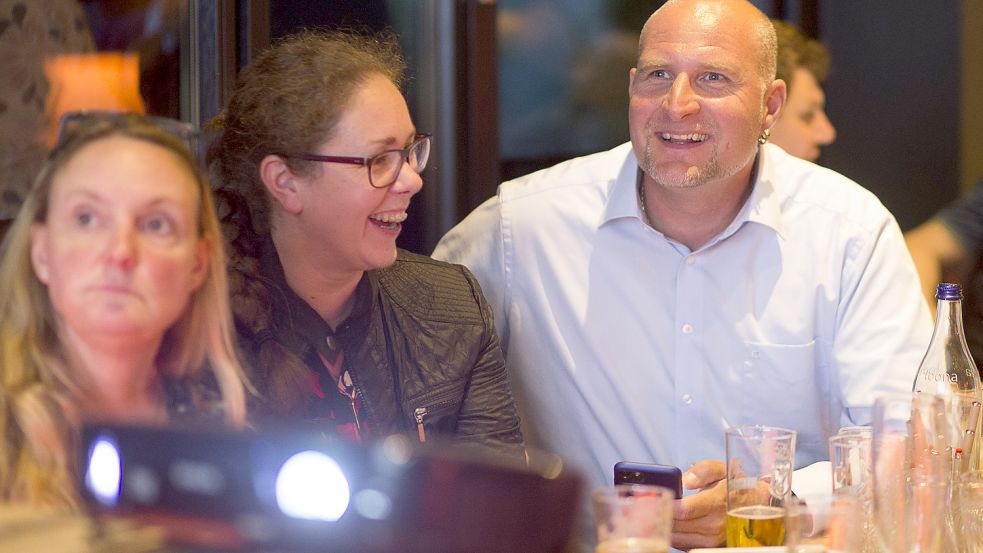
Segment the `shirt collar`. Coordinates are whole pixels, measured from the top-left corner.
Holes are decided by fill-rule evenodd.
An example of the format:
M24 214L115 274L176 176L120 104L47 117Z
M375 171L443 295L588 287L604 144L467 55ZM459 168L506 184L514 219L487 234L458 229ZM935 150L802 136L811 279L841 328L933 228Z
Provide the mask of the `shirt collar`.
M758 223L773 229L780 237L784 238L781 214L781 201L778 197L775 181L776 176L773 165L770 161L772 154L768 149L776 147L766 143L759 151L755 161L755 167L751 193L732 223L713 242L718 241L734 233L746 222ZM644 222L637 191L639 182L643 177L633 150L629 149L626 157L610 190L602 224L619 218L632 217Z
M784 226L782 220L781 201L776 184L778 176L775 171L773 159L774 153L770 150L777 147L770 144L765 144L760 148L756 161L755 177L751 194L734 222L739 222L743 220L760 224L773 229L780 238L784 239Z
M610 188L601 225L613 220L628 217L632 217L644 222L641 211L637 191L637 187L641 174L634 152L628 143L627 154L621 164L620 170Z

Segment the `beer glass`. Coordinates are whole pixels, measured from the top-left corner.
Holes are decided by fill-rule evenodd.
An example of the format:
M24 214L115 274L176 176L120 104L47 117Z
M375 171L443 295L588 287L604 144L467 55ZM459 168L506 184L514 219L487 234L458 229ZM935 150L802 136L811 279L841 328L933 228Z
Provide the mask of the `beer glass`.
M727 476L727 496L726 539L728 547L778 546L783 544L785 533L785 505L790 495L795 449L796 432L788 429L757 425L731 427L725 434Z
M592 494L592 499L598 542L596 553L668 553L671 534L674 491L664 487L634 484L624 484L596 489Z

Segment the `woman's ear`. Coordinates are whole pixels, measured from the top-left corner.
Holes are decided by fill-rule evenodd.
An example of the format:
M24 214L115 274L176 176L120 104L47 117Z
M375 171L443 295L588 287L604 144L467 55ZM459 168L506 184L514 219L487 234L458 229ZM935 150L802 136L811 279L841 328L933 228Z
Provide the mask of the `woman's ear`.
M47 254L47 244L48 234L46 225L40 223L36 223L31 227L30 236L30 254L32 267L37 278L47 286L50 276Z
M298 193L298 178L291 170L283 158L277 155L271 154L263 158L259 167L260 178L271 195L282 207L287 213L298 214L303 211L303 203Z
M197 245L194 262L192 269L192 281L194 290L199 289L207 277L210 267L210 260L212 253L211 240L207 238L200 238Z

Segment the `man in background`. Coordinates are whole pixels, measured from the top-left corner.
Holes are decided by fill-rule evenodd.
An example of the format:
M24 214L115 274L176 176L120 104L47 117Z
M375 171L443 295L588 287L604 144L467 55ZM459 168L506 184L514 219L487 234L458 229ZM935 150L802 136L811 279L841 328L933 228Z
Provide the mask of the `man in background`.
M814 162L818 160L821 147L833 143L837 132L825 113L825 95L821 87L829 68L829 56L825 47L819 42L806 36L796 26L781 20L773 20L778 43L777 64L777 78L785 81L787 89L787 98L781 114L772 130L771 141L793 155Z

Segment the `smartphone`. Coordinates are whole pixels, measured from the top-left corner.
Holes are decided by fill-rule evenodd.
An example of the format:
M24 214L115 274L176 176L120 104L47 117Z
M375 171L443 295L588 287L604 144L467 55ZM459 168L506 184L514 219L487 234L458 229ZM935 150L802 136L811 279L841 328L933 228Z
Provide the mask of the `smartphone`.
M622 461L614 464L614 484L638 484L659 485L673 490L677 499L682 497L681 470L677 467L669 465L651 464Z

